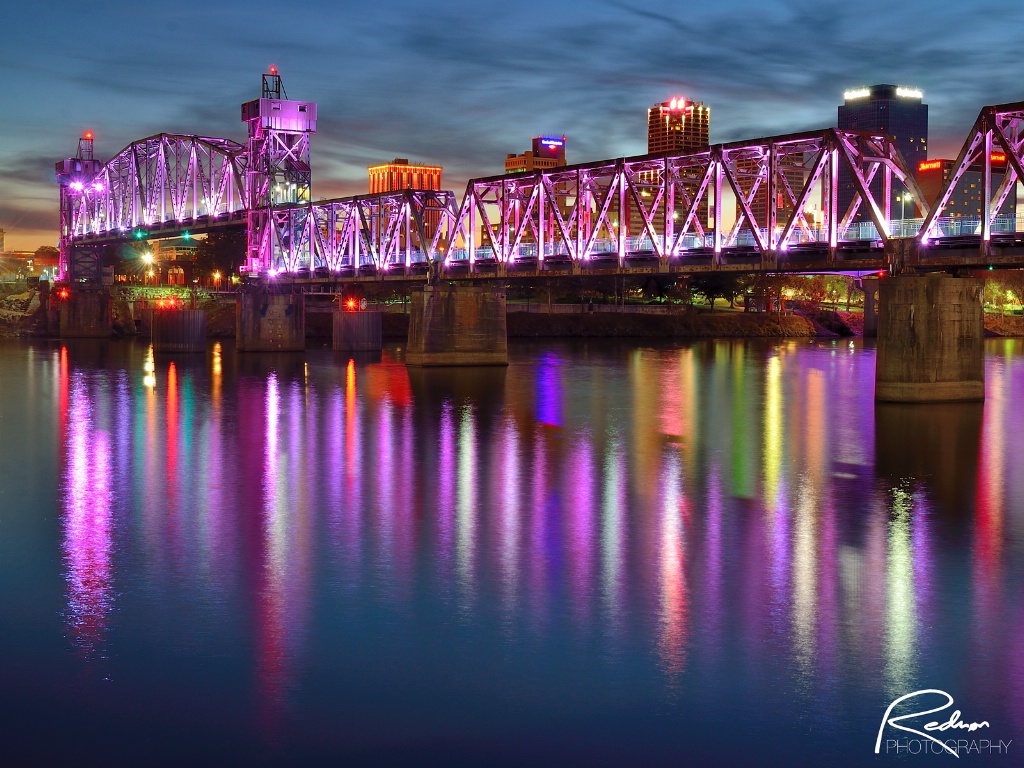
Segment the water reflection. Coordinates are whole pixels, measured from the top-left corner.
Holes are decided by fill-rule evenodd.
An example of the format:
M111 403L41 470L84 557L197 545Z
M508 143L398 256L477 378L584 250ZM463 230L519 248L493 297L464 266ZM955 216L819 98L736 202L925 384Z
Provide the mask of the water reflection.
M599 680L618 664L653 665L663 694L678 707L691 681L767 695L776 687L813 707L840 707L845 687L871 687L870 701L930 686L928 656L953 653L931 629L954 621L940 594L968 578L970 626L958 626L957 635L985 654L988 674L1020 680L1024 667L1019 645L1005 644L1007 622L1024 626L1014 574L1020 574L1023 482L1011 470L1020 447L1011 405L1019 379L1017 358L996 362L985 406L874 406L870 399L873 356L849 346L787 342L780 344L696 344L679 348L616 348L584 354L558 346L522 351L506 371L408 371L392 358L244 356L217 344L203 363L154 358L149 349L76 358L65 346L55 353L62 466L62 527L68 622L75 643L90 659L106 640L118 585L145 582L152 603L181 606L208 635L200 643L229 635L251 666L261 721L275 729L321 684L315 679L325 636L356 654L364 632L385 647L397 636L424 637L452 624L455 641L484 643L492 621L508 656L549 653L543 664L559 669L578 654ZM963 540L969 569L943 573L942 555L955 559ZM1007 692L1005 705L1021 724L1024 698ZM431 664L427 650L405 648L417 664Z

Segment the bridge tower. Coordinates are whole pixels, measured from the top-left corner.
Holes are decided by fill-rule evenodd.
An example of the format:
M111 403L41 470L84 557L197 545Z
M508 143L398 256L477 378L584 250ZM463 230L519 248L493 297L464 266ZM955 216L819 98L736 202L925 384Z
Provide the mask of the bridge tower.
M241 118L248 126L248 158L247 183L248 233L247 267L250 272L291 270L304 266L312 267L312 219L309 205L311 198L310 137L316 130L316 102L287 100L277 68L271 65L269 73L262 75L262 97L241 104Z
M76 157L67 158L56 163L56 175L59 186L60 224L59 247L59 279L70 282L85 283L98 286L101 281L100 250L96 247L76 246L74 242L74 225L76 210L90 205L90 198L95 193L103 191L102 187L97 188L95 180L101 168L101 163L93 158L93 133L87 130L79 140Z

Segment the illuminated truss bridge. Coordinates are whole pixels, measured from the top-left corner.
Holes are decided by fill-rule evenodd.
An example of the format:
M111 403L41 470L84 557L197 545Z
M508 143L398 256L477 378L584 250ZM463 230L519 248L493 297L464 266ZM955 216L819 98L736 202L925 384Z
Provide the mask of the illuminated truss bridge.
M983 107L934 206L929 204L892 139L882 135L832 129L716 145L700 153L619 158L536 172L470 180L460 202L452 192L410 190L312 202L309 137L316 129L316 104L285 99L278 74L264 75L262 96L241 106L249 130L248 142L178 134L161 134L134 142L105 164L94 159L91 133L80 140L78 155L56 164L61 190L61 275L72 280L98 283L103 247L137 238L156 238L245 226L249 243L245 271L261 275L288 273L301 279L402 277L432 272L453 278L600 272L686 272L706 270L843 271L1021 264L1024 260L1024 224L1015 217L1015 187L1024 177L1024 103ZM980 175L984 215L972 220L946 214L953 192L968 173Z

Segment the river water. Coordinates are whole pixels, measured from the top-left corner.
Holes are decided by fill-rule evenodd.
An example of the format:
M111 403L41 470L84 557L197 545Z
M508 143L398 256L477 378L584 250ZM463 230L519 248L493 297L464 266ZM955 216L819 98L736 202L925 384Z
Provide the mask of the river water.
M317 348L302 354L238 354L230 344L213 343L205 355L155 355L144 342L0 342L0 764L749 765L862 765L953 760L927 733L952 742L967 765L1020 765L1024 751L1024 420L1024 344L989 340L985 405L880 406L873 402L874 350L858 341L706 341L660 346L605 342L512 344L507 369L406 370L399 347L368 361ZM939 714L880 729L887 706L898 697L928 688L956 700ZM936 692L905 700L890 715L919 712L948 703ZM964 728L923 729L924 722L946 723L956 708Z

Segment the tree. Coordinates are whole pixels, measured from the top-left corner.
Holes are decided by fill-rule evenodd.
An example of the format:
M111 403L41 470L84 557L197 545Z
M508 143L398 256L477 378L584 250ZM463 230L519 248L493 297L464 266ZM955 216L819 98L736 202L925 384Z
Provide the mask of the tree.
M692 293L704 296L713 309L715 300L720 297L729 301L730 307L734 306L735 299L738 294L745 292L750 279L748 275L737 273L708 272L694 274L688 279L689 288Z
M34 258L38 260L47 260L45 259L55 260L59 259L59 249L53 246L44 245L36 249L34 253Z
M238 271L238 267L245 262L247 245L247 236L244 229L230 229L210 232L205 239L198 242L195 260L196 269L199 274L209 275L216 271L221 272L225 276Z

